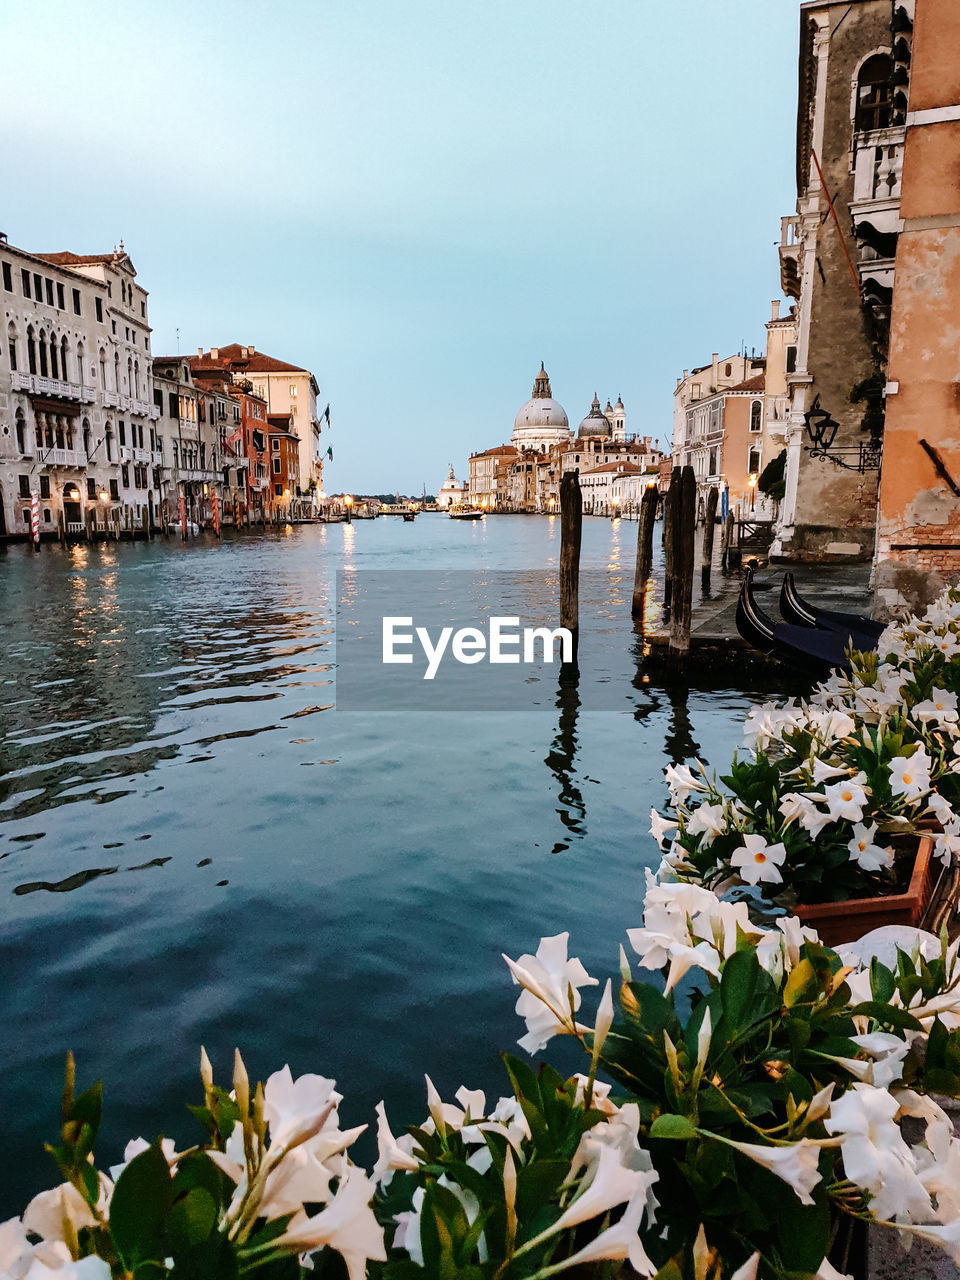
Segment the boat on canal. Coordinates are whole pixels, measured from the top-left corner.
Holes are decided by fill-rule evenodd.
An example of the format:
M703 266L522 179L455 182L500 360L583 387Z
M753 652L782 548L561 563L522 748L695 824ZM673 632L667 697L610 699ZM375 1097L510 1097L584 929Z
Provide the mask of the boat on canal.
M448 514L450 519L459 520L472 520L481 519L484 514L483 510L475 507L463 506L458 505L451 508Z

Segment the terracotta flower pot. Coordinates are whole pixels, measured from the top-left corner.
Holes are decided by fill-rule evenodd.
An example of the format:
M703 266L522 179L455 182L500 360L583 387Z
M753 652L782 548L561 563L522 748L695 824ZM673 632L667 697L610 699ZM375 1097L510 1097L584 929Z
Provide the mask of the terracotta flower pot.
M816 930L822 942L831 946L854 941L874 929L889 925L918 926L929 899L932 887L931 861L934 839L925 835L919 837L913 869L905 893L809 905L798 904L792 913L805 924Z

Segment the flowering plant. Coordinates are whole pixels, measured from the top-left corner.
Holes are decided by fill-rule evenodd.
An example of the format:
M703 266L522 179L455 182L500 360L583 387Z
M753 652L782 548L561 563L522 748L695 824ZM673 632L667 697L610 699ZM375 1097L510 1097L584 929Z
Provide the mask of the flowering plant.
M677 875L715 887L733 879L756 886L766 898L791 892L803 902L836 901L895 891L904 878L897 854L902 837L924 827L936 827L935 854L948 866L960 856L960 592L949 590L921 617L886 629L876 655L852 654L852 672L820 685L809 700L753 707L744 727L747 752L719 781L700 763L667 768L673 813L668 819L653 810L651 830L664 850L667 835L675 834L664 861Z
M565 1081L547 1065L536 1074L514 1058L506 1059L514 1094L487 1113L483 1094L460 1090L456 1105L443 1103L428 1080L429 1123L395 1140L381 1113L381 1177L390 1180L379 1211L391 1245L384 1275L392 1280L460 1276L538 1280L558 1274L615 1275L624 1261L639 1275L662 1278L838 1277L828 1257L838 1218L872 1220L939 1243L960 1260L960 1143L930 1090L960 1095L960 962L945 940L915 932L910 951L887 944L887 962L829 950L790 917L766 931L750 924L744 904L725 903L698 886L660 883L649 877L643 927L627 932L642 969L664 969L664 987L635 979L623 954L618 1019L608 980L590 1027L580 1023L580 989L595 982L567 953L567 935L543 939L536 955L506 961L522 991L517 1005L528 1026L520 1045L536 1053L557 1033L577 1038L589 1056L589 1074ZM677 983L699 976L689 1001L677 999ZM904 1133L903 1119L915 1121L916 1133Z

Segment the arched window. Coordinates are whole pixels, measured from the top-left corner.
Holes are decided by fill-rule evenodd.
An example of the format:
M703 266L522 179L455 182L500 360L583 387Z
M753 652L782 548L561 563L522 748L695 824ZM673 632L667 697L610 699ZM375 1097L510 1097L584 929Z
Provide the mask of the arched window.
M69 381L67 356L68 350L68 342L66 336L62 336L60 344L60 358L61 376L64 381Z
M107 462L114 462L113 449L113 431L111 423L108 421L105 427L105 442L106 458Z
M759 433L762 428L762 402L758 400L751 401L750 418L750 432Z
M16 414L15 427L17 446L18 451L21 455L26 453L25 436L25 421L22 409L18 407Z
M51 334L50 339L50 376L57 380L60 376L59 370L58 347L58 342L55 334Z
M101 384L102 390L106 391L106 361L104 349L101 347L99 351L99 361Z
M78 381L82 386L84 383L84 348L82 342L78 342L77 351L77 371Z
M56 415L56 446L61 449L65 447L65 437L64 420L61 415Z
M139 361L134 361L134 394L137 399L140 399L139 376Z
M49 372L45 330L40 330L38 341L39 353L40 375L47 378Z
M892 105L892 61L888 54L876 54L866 59L858 74L855 119L855 129L860 132L886 128L891 124Z
M90 447L90 426L88 418L84 418L82 424L82 434L83 450L89 459Z
M120 374L120 364L119 353L115 352L114 368L115 380L115 390L119 393L121 389Z
M17 335L14 323L11 321L8 326L8 352L11 372L15 372L18 367Z
M127 371L126 388L128 396L133 394L133 362L131 358L128 358L127 365Z
M27 332L27 345L28 367L30 374L37 374L37 367L36 344L33 327L29 326Z

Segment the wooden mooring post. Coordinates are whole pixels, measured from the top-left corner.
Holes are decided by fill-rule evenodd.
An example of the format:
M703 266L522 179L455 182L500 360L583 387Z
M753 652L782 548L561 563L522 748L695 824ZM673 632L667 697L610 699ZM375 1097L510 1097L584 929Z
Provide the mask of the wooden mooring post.
M695 559L696 511L697 487L693 467L684 466L675 500L672 545L673 606L670 631L669 650L671 658L679 664L684 663L689 653L692 603L692 588Z
M721 570L725 575L730 569L730 553L733 545L735 519L732 510L727 515L724 525L721 549Z
M702 549L701 586L704 594L709 593L710 588L716 517L719 498L719 489L714 485L709 491L706 499L705 520Z
M144 539L149 541L152 536L149 506L145 503L142 508L142 522Z
M85 513L85 526L86 540L91 543L94 539L94 511L88 507Z
M674 584L673 574L674 568L674 538L676 526L676 514L679 501L681 478L681 467L673 467L669 488L665 497L662 535L664 564L664 581L663 624L670 624L673 602Z
M637 555L632 606L632 616L634 620L643 620L647 585L651 573L653 550L653 534L659 495L656 486L645 489L642 499L638 522Z
M582 526L582 498L578 472L572 471L562 477L560 488L561 541L559 576L560 588L560 625L569 630L573 638L574 663L577 655L579 612L579 578Z

